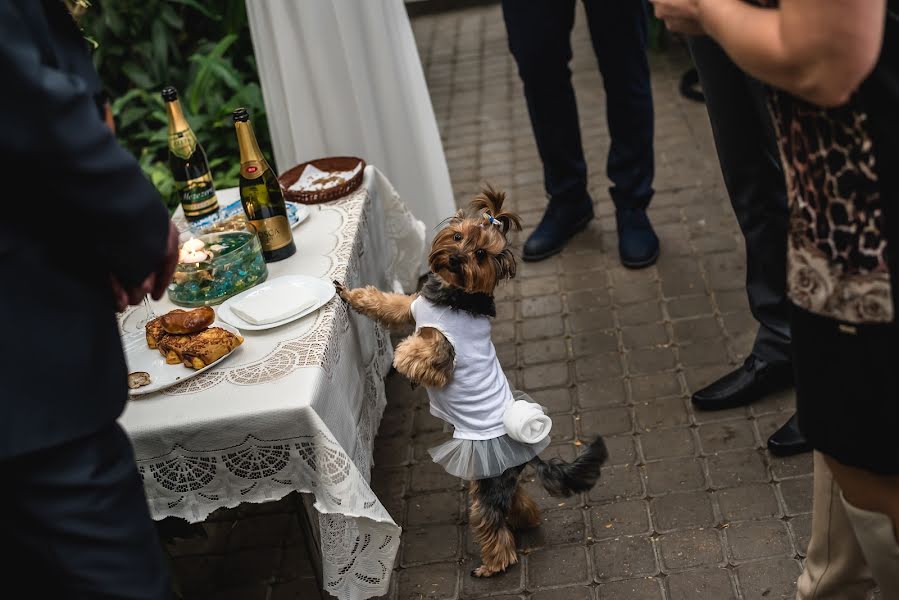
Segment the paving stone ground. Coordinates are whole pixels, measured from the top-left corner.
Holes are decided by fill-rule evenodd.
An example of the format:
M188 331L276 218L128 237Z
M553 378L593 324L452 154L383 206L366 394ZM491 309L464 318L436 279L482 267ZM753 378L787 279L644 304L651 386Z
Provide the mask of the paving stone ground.
M404 532L390 600L480 598L548 600L791 599L809 534L812 484L810 455L780 460L764 450L765 439L786 420L795 405L792 393L779 394L746 408L710 413L693 411L689 394L743 361L757 329L746 303L743 243L723 188L704 106L679 97L676 83L690 61L680 45L650 55L656 115L656 193L649 212L661 239L662 255L656 267L632 272L618 265L613 213L604 172L608 143L602 85L581 13L573 34L573 73L597 219L557 257L535 264L522 264L517 278L499 290L494 340L510 381L549 407L554 423L553 444L545 455L572 459L582 441L604 434L612 457L599 485L590 493L563 500L549 497L530 480L526 486L543 510L543 526L519 537L521 562L503 576L480 581L467 574L477 563L477 550L468 533L464 487L433 464L425 450L442 438L441 423L429 415L425 396L394 375L388 379L388 406L376 442L373 487ZM459 203L464 205L486 179L505 189L526 224L517 246L538 221L545 202L541 168L498 5L414 18L413 25ZM296 502L289 501L226 512L208 526L209 540L178 543L172 550L187 596L258 600L318 597L300 529L289 513Z

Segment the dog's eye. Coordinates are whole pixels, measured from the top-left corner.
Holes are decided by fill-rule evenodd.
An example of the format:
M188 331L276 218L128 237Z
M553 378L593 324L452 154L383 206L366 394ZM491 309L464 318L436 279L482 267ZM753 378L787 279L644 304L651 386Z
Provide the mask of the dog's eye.
M453 237L454 241L458 242L462 241L462 234L457 232L458 233L455 233Z
M482 249L478 249L475 251L475 255L478 261L483 260L486 256L486 251Z

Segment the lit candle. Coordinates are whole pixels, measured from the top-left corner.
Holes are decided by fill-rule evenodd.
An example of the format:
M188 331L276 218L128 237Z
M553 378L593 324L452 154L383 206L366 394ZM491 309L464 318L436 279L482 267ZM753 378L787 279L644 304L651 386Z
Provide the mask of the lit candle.
M195 252L185 251L183 248L179 254L179 262L182 263L190 264L202 262L208 259L208 252L201 250Z
M201 240L196 238L191 238L182 245L182 249L189 253L195 253L201 250L205 247L205 243Z

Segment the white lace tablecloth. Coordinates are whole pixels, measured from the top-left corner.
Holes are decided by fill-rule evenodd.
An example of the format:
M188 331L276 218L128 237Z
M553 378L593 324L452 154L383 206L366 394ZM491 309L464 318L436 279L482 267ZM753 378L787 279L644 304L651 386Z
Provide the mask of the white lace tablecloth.
M218 367L171 388L130 402L120 421L132 440L153 518L175 516L197 523L219 508L276 500L294 491L313 493L319 514L325 590L338 597L353 600L386 594L401 531L369 486L373 442L385 405L383 378L391 366L392 350L386 330L351 311L336 297L315 313L278 329L243 333L246 342ZM298 252L292 258L269 265L269 279L290 273L344 281L349 287L370 284L386 289L413 288L424 249L424 225L409 213L385 178L374 167L367 167L363 187L340 201L313 206L310 218L293 230ZM135 311L122 317L123 330L134 330ZM152 306L158 315L174 307L166 299Z

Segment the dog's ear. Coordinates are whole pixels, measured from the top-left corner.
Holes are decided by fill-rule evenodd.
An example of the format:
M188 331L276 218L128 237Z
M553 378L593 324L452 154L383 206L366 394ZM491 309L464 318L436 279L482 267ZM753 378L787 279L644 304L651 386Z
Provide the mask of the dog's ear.
M494 189L488 182L481 191L472 201L470 205L473 211L478 212L486 211L489 214L501 224L503 234L505 234L514 227L517 230L521 230L521 224L520 219L517 214L508 211L504 211L502 207L506 199L506 195L503 191Z
M494 257L498 278L503 279L511 279L516 276L517 266L514 255L510 249L506 248L499 254Z
M435 226L435 230L441 230L448 226L453 225L457 225L465 220L465 210L459 209L455 214L443 220Z
M461 222L465 219L465 212L463 209L459 209L453 216L448 219L448 222L452 224L457 224Z

